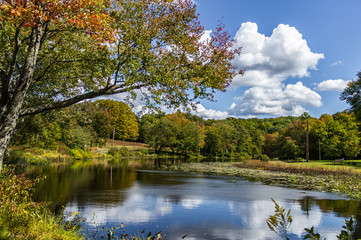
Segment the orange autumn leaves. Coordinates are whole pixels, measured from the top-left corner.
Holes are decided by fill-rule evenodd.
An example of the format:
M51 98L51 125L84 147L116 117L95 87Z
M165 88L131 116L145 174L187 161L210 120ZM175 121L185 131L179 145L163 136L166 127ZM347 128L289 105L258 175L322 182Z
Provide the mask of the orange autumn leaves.
M74 31L78 30L83 32L92 36L97 40L103 42L112 41L114 37L110 26L111 22L111 19L107 10L110 5L110 1L104 0L5 0L1 2L0 11L0 20L10 22L17 26L21 26L25 28L42 28L46 26L54 31L61 31L70 30Z

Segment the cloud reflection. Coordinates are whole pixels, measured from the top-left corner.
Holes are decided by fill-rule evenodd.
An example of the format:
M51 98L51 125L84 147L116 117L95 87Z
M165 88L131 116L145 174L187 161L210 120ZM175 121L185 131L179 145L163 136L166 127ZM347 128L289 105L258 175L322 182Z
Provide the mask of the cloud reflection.
M284 196L275 193L283 189L275 187L264 196L267 186L242 182L230 185L225 179L202 179L192 180L191 185L184 179L184 185L170 186L159 186L136 183L129 189L112 192L112 197L122 196L126 193L127 197L118 202L106 203L94 203L94 200L80 206L77 200L68 203L65 210L69 212L78 211L86 220L88 226L119 226L119 223L124 223L127 229L140 227L149 230L155 226L166 234L166 239L179 239L187 233L187 239L250 239L259 240L278 239L277 235L269 230L265 220L274 214L274 205L268 195L272 195L281 206L290 210L294 220L290 229L292 239L301 239L305 233L304 228L316 227L316 231L328 239L334 239L343 224L343 218L337 217L331 213L322 213L317 204L313 204L307 212L301 198L290 198L291 190L297 195L308 197L296 190L284 189ZM324 219L329 219L327 224L323 223ZM234 198L233 194L238 195L240 199ZM210 192L218 190L218 195ZM223 186L229 186L228 190ZM187 187L193 186L185 191Z

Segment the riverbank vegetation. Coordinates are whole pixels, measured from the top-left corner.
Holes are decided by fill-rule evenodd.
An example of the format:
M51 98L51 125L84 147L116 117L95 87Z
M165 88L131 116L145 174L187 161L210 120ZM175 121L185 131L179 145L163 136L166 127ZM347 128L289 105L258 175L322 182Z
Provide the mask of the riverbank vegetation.
M361 179L361 170L339 166L334 166L330 160L329 166L311 165L310 166L276 161L267 162L252 160L241 162L219 162L197 163L186 163L170 166L162 166L162 170L193 172L210 175L219 175L237 177L242 177L252 181L258 181L267 184L287 187L291 187L306 190L312 190L342 193L356 199L361 199L361 187L358 183Z
M37 203L32 200L31 193L37 180L30 180L23 175L17 175L11 170L5 169L0 176L0 239L45 239L57 239L72 240L81 239L76 225L65 224L62 220L62 218L55 217L48 209L46 203Z

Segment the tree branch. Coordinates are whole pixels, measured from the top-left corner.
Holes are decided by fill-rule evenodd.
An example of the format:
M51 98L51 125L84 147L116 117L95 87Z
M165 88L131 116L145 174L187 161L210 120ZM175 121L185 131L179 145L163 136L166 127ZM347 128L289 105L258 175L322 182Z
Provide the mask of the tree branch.
M47 103L35 107L31 107L26 109L23 109L20 114L20 117L28 116L29 115L33 115L44 112L50 110L63 108L87 99L91 99L99 96L106 95L111 95L119 93L127 92L132 90L139 89L148 85L149 84L142 84L131 86L126 86L126 84L120 84L122 85L113 86L86 93L65 100Z
M18 55L18 54L20 47L20 43L19 39L21 27L20 25L16 30L14 38L15 42L15 45L13 50L12 59L7 74L3 70L1 73L1 84L2 82L1 91L1 101L2 105L6 103L8 101L9 97L9 93L10 89L9 88L10 82L16 66Z

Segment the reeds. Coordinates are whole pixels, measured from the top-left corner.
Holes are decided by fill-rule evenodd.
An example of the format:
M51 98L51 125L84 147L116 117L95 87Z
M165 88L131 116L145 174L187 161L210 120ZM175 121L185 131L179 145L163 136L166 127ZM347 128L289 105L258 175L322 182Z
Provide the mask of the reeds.
M236 167L253 169L266 170L270 171L290 173L301 174L305 174L313 176L324 175L333 175L337 176L341 175L361 177L361 171L347 167L337 166L326 167L324 166L314 164L310 165L297 165L292 163L288 163L279 161L274 161L266 162L258 160L250 160L234 164Z

